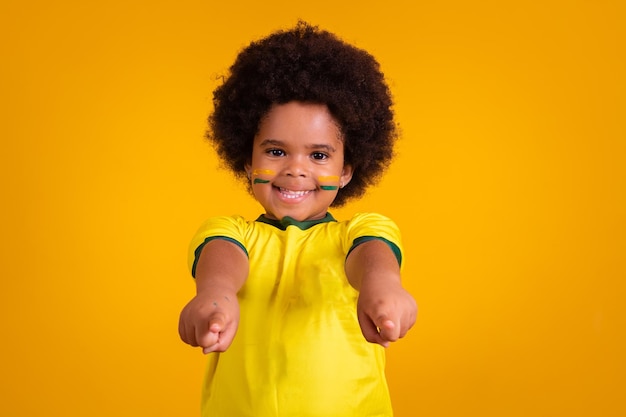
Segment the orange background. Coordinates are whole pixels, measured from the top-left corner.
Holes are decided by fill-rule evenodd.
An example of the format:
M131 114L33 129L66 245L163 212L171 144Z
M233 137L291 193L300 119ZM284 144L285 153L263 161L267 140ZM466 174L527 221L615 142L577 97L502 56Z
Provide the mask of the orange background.
M343 220L356 211L377 211L394 218L403 230L406 249L404 281L421 306L418 321L410 336L388 349L388 375L397 416L626 416L626 343L625 116L624 3L619 1L492 1L340 2L333 0L294 4L286 1L94 1L5 1L0 7L2 108L0 166L2 198L0 394L0 415L10 417L60 416L197 416L204 357L177 339L178 312L194 291L185 263L187 245L198 224L208 216L226 214L258 215L260 207L221 169L202 137L216 79L246 43L304 18L372 52L379 59L395 94L402 135L397 159L382 183L362 200L333 213Z

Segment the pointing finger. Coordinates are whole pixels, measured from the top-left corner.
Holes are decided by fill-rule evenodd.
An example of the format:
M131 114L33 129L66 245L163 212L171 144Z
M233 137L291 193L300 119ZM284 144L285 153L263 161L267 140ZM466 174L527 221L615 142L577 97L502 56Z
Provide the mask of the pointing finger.
M396 341L400 336L400 329L392 320L387 318L384 318L380 320L379 319L378 330L381 338L386 341Z

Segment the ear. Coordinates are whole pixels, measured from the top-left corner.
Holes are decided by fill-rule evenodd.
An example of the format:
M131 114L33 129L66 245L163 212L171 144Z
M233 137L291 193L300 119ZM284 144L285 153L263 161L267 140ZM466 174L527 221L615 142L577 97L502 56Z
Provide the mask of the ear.
M249 180L251 177L251 171L252 173L251 165L250 163L246 163L244 166L245 171L248 178Z
M344 187L351 181L353 173L353 169L351 165L344 165L341 176L340 177L340 188Z

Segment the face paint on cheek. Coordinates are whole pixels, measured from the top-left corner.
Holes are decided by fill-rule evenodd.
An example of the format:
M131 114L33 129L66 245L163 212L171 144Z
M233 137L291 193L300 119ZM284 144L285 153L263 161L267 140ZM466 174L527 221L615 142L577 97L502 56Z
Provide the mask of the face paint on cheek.
M266 169L254 169L252 173L254 175L259 175L263 174L268 175L273 175L276 173L272 170Z
M275 175L275 172L271 170L267 169L254 169L252 173L253 176L266 175L272 176ZM270 180L261 178L254 178L253 183L254 184L265 184L270 183Z
M322 176L318 177L318 181L322 184L320 184L320 188L323 190L332 191L336 190L340 187L339 186L334 184L323 184L326 183L338 183L339 181L339 176L331 175L333 176Z

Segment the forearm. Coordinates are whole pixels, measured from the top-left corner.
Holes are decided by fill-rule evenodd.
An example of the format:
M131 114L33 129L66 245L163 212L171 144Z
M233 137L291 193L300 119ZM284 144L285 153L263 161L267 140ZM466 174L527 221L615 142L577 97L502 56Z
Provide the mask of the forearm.
M361 329L366 340L387 347L389 343L402 338L415 322L417 307L414 298L402 287L398 262L393 252L386 243L378 240L372 240L359 245L351 252L346 261L346 273L348 280L353 287L359 291L359 296L357 306L357 315Z
M231 242L219 239L215 239L207 243L203 248L197 263L195 272L197 294L182 310L179 322L179 333L183 341L193 346L202 346L204 354L215 351L226 351L233 339L238 325L239 315L239 310L237 294L243 285L248 275L248 259L243 250Z
M350 284L357 290L361 290L362 286L395 285L401 285L400 270L397 259L387 244L379 240L372 240L361 244L352 251L346 260L345 268L347 277Z
M202 294L208 292L222 291L236 294L244 284L248 274L248 259L243 250L236 245L228 241L220 239L214 239L206 244L203 248L197 263L195 277L197 294Z

